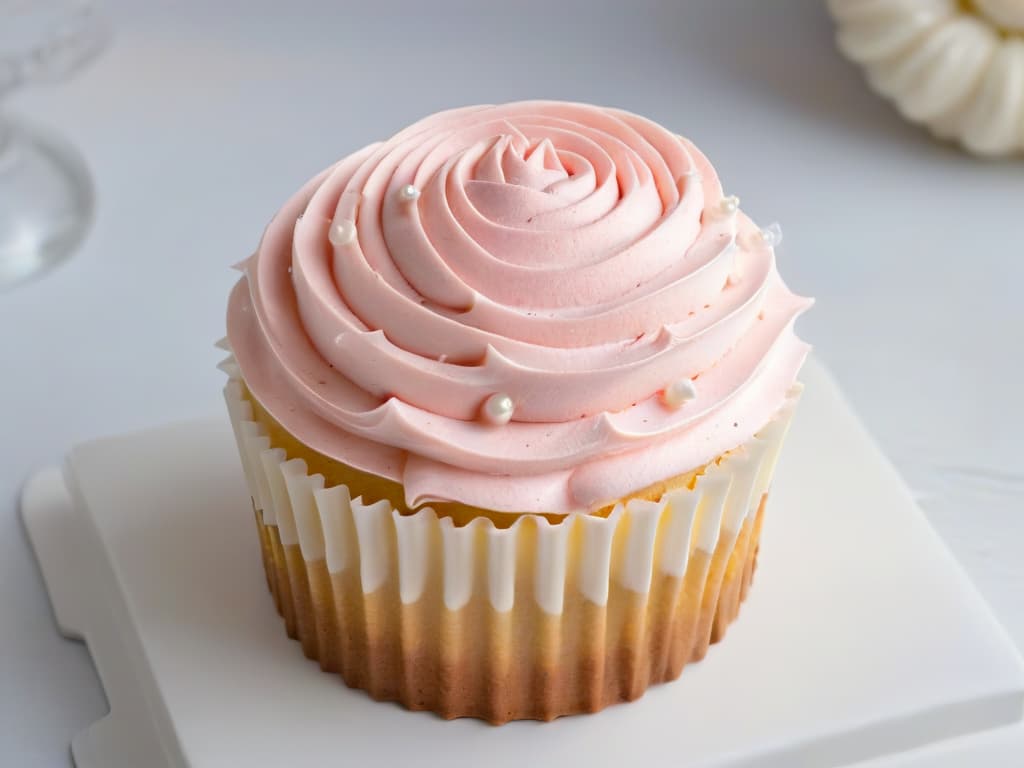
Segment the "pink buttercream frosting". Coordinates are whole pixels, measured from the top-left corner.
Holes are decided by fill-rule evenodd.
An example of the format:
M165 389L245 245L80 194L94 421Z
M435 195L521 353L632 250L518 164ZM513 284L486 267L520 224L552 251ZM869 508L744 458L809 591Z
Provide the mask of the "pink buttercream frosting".
M230 297L227 335L248 389L281 424L309 447L356 468L402 482L410 509L432 501L455 501L504 512L566 512L590 509L701 465L749 440L780 409L809 349L793 332L794 320L811 302L790 292L776 271L773 249L743 212L730 211L713 168L691 143L643 117L616 110L556 101L462 108L433 115L344 159L306 184L274 218ZM480 418L481 404L494 393L506 393L515 405L511 423L497 427ZM691 378L697 395L673 410L660 397L666 385Z

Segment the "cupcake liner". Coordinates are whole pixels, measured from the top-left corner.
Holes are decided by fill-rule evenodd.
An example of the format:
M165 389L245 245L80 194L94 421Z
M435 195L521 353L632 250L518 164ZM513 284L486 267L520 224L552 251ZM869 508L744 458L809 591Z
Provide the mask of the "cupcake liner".
M553 523L538 515L525 515L504 529L481 517L460 528L428 507L411 514L398 513L386 500L367 504L342 485L325 487L323 475L308 473L306 462L273 445L254 415L236 367L230 359L222 366L231 377L224 391L252 499L268 585L290 636L300 640L305 655L377 699L398 701L410 709L428 709L447 717L473 716L496 723L525 718L549 720L561 715L596 711L611 703L638 698L650 684L676 678L686 662L703 658L710 644L721 638L747 593L754 570L765 501L777 457L801 389L797 384L779 414L746 444L711 463L689 488L670 491L657 502L635 499L616 504L607 518L575 513Z

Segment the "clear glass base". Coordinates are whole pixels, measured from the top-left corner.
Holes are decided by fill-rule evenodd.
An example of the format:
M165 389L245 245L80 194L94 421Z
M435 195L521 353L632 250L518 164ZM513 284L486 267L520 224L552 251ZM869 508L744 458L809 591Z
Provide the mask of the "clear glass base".
M94 205L93 188L87 168L78 151L62 140L27 124L0 116L0 290L40 273L66 259L82 240L91 222Z

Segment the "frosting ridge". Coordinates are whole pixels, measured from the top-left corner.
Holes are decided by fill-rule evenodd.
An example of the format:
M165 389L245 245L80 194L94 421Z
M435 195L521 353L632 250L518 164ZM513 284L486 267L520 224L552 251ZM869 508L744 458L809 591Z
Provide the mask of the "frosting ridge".
M410 509L432 500L455 501L503 512L568 512L592 507L699 466L748 440L782 405L808 349L793 333L793 321L811 303L789 292L776 271L773 250L746 216L722 204L722 189L711 165L688 141L645 119L617 110L557 102L523 102L440 112L344 159L307 183L272 220L228 303L228 337L248 387L274 418L311 448L360 469L403 483ZM479 418L482 403L499 392L515 404L511 423L496 427ZM662 402L661 390L681 378L692 379L696 395L676 409ZM332 237L332 226L355 236Z

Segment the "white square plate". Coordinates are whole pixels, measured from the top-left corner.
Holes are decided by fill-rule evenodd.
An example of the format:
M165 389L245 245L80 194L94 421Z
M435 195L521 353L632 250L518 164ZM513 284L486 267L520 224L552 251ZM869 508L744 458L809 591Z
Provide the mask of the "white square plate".
M88 642L113 712L75 738L72 749L78 767L189 765L195 768L352 765L539 766L757 766L761 768L844 765L1017 721L1024 711L1024 666L1007 638L823 369L812 360L804 370L806 389L779 466L765 521L759 568L747 602L725 640L675 682L653 688L637 702L549 723L519 722L496 728L474 720L450 721L372 701L303 657L298 643L287 639L265 585L251 509L227 419L182 424L88 443L72 449L64 478L55 468L36 475L24 491L23 513L62 630Z

